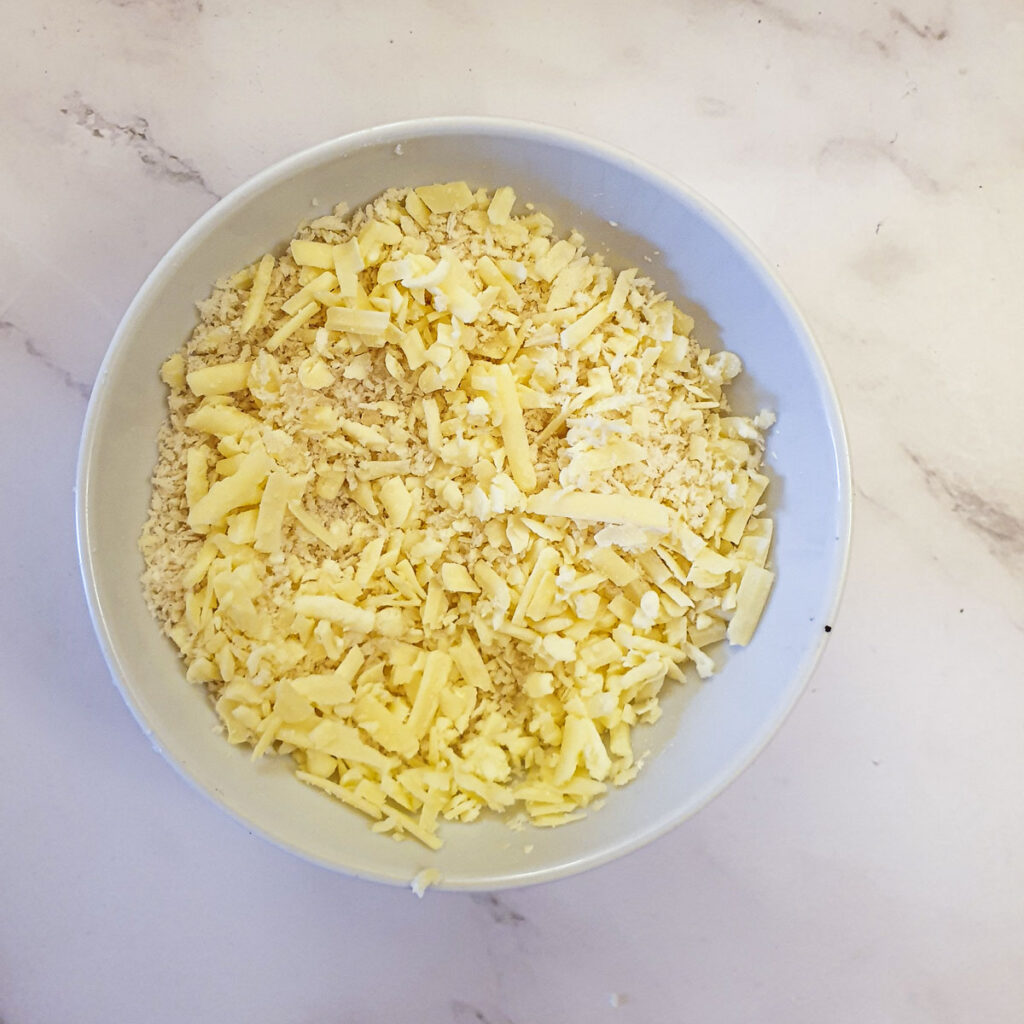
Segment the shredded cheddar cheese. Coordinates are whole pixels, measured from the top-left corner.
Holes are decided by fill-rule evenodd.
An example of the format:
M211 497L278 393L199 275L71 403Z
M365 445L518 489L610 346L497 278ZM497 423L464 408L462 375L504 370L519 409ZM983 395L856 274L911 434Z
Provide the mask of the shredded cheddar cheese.
M230 742L251 745L254 756L290 754L299 779L369 817L375 830L438 848L440 821L472 821L485 811L526 815L538 827L565 823L639 770L631 729L659 718L659 692L690 663L703 678L713 671L711 645L749 643L774 581L767 562L773 523L764 516L763 432L774 418L730 415L723 390L742 368L735 354L705 349L690 337L694 322L633 268L614 273L577 233L557 239L551 220L532 209L517 215L513 189L477 190L455 181L389 192L349 218L342 209L301 227L287 248L218 283L189 342L161 367L171 410L160 437L151 511L141 539L147 601L186 662L186 679L207 686Z

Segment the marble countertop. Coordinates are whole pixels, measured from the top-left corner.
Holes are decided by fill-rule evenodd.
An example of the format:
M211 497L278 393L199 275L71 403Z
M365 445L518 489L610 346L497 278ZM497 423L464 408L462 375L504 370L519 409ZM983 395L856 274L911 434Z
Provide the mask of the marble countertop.
M1017 1022L1024 1018L1024 446L1021 441L1024 301L1024 11L1010 0L824 4L800 0L690 0L632 5L595 0L505 5L397 0L387 5L308 0L299 6L238 0L39 0L3 4L0 169L0 462L4 483L0 556L0 1019L7 1024L226 1022L728 1022ZM564 126L621 146L684 180L733 217L770 257L808 315L832 370L849 429L857 493L849 582L829 646L798 708L757 762L706 810L648 848L577 878L505 894L425 896L334 876L255 838L190 788L151 748L111 682L89 624L75 557L72 493L78 441L92 380L120 315L161 253L220 196L275 159L326 138L385 121L453 112L514 116Z

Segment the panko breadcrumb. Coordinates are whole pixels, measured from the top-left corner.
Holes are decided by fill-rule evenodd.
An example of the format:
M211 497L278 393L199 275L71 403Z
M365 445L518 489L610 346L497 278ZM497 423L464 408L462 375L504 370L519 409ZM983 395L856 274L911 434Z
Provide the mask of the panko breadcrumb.
M487 809L542 826L570 822L609 789L636 776L632 726L656 721L665 680L682 681L688 661L703 678L714 670L709 645L748 642L774 579L766 564L773 523L763 513L763 432L774 418L730 415L723 389L742 369L737 356L692 341L693 321L634 268L614 273L576 231L559 238L542 212L517 213L513 189L482 190L457 182L388 191L350 217L344 208L301 226L289 246L216 283L188 343L162 366L170 413L160 432L150 514L141 536L146 601L184 659L187 680L206 686L230 742L292 757L298 778L371 817L375 830L438 848L440 820L471 822Z

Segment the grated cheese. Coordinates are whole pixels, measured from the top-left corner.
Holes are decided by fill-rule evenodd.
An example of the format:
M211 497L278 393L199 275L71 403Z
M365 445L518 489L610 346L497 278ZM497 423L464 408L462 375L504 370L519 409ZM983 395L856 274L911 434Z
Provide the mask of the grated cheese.
M186 677L207 687L230 743L251 745L254 756L289 754L299 779L372 818L374 831L438 848L440 821L474 821L487 810L546 827L567 823L640 771L631 729L658 720L660 689L689 663L702 678L713 672L712 644L750 642L775 578L767 563L773 523L764 516L763 434L775 417L730 415L723 389L741 368L733 353L712 353L689 337L694 324L634 267L615 274L576 232L559 239L549 218L531 208L517 216L515 192L507 186L490 193L454 181L388 192L351 217L342 209L301 226L286 250L217 283L189 342L160 368L169 390L169 418L161 432L150 514L141 539L146 600L187 664ZM437 879L428 870L417 877L418 889Z

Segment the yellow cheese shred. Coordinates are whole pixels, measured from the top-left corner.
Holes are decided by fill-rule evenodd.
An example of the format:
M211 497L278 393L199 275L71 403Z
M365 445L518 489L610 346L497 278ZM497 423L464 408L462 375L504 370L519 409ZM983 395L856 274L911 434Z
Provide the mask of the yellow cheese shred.
M376 833L438 849L447 823L470 823L487 814L525 815L536 827L564 826L642 769L634 729L658 721L662 688L713 673L723 641L746 646L770 603L771 481L762 463L769 412L749 418L728 409L727 385L742 369L735 354L710 350L690 335L695 325L636 268L613 268L574 231L560 233L544 212L522 205L513 188L485 189L459 180L388 191L352 216L340 208L299 228L286 247L218 281L188 342L159 368L170 399L160 440L150 514L141 539L146 599L185 662L184 677L207 689L226 739L261 757L287 756L300 781L372 820Z

